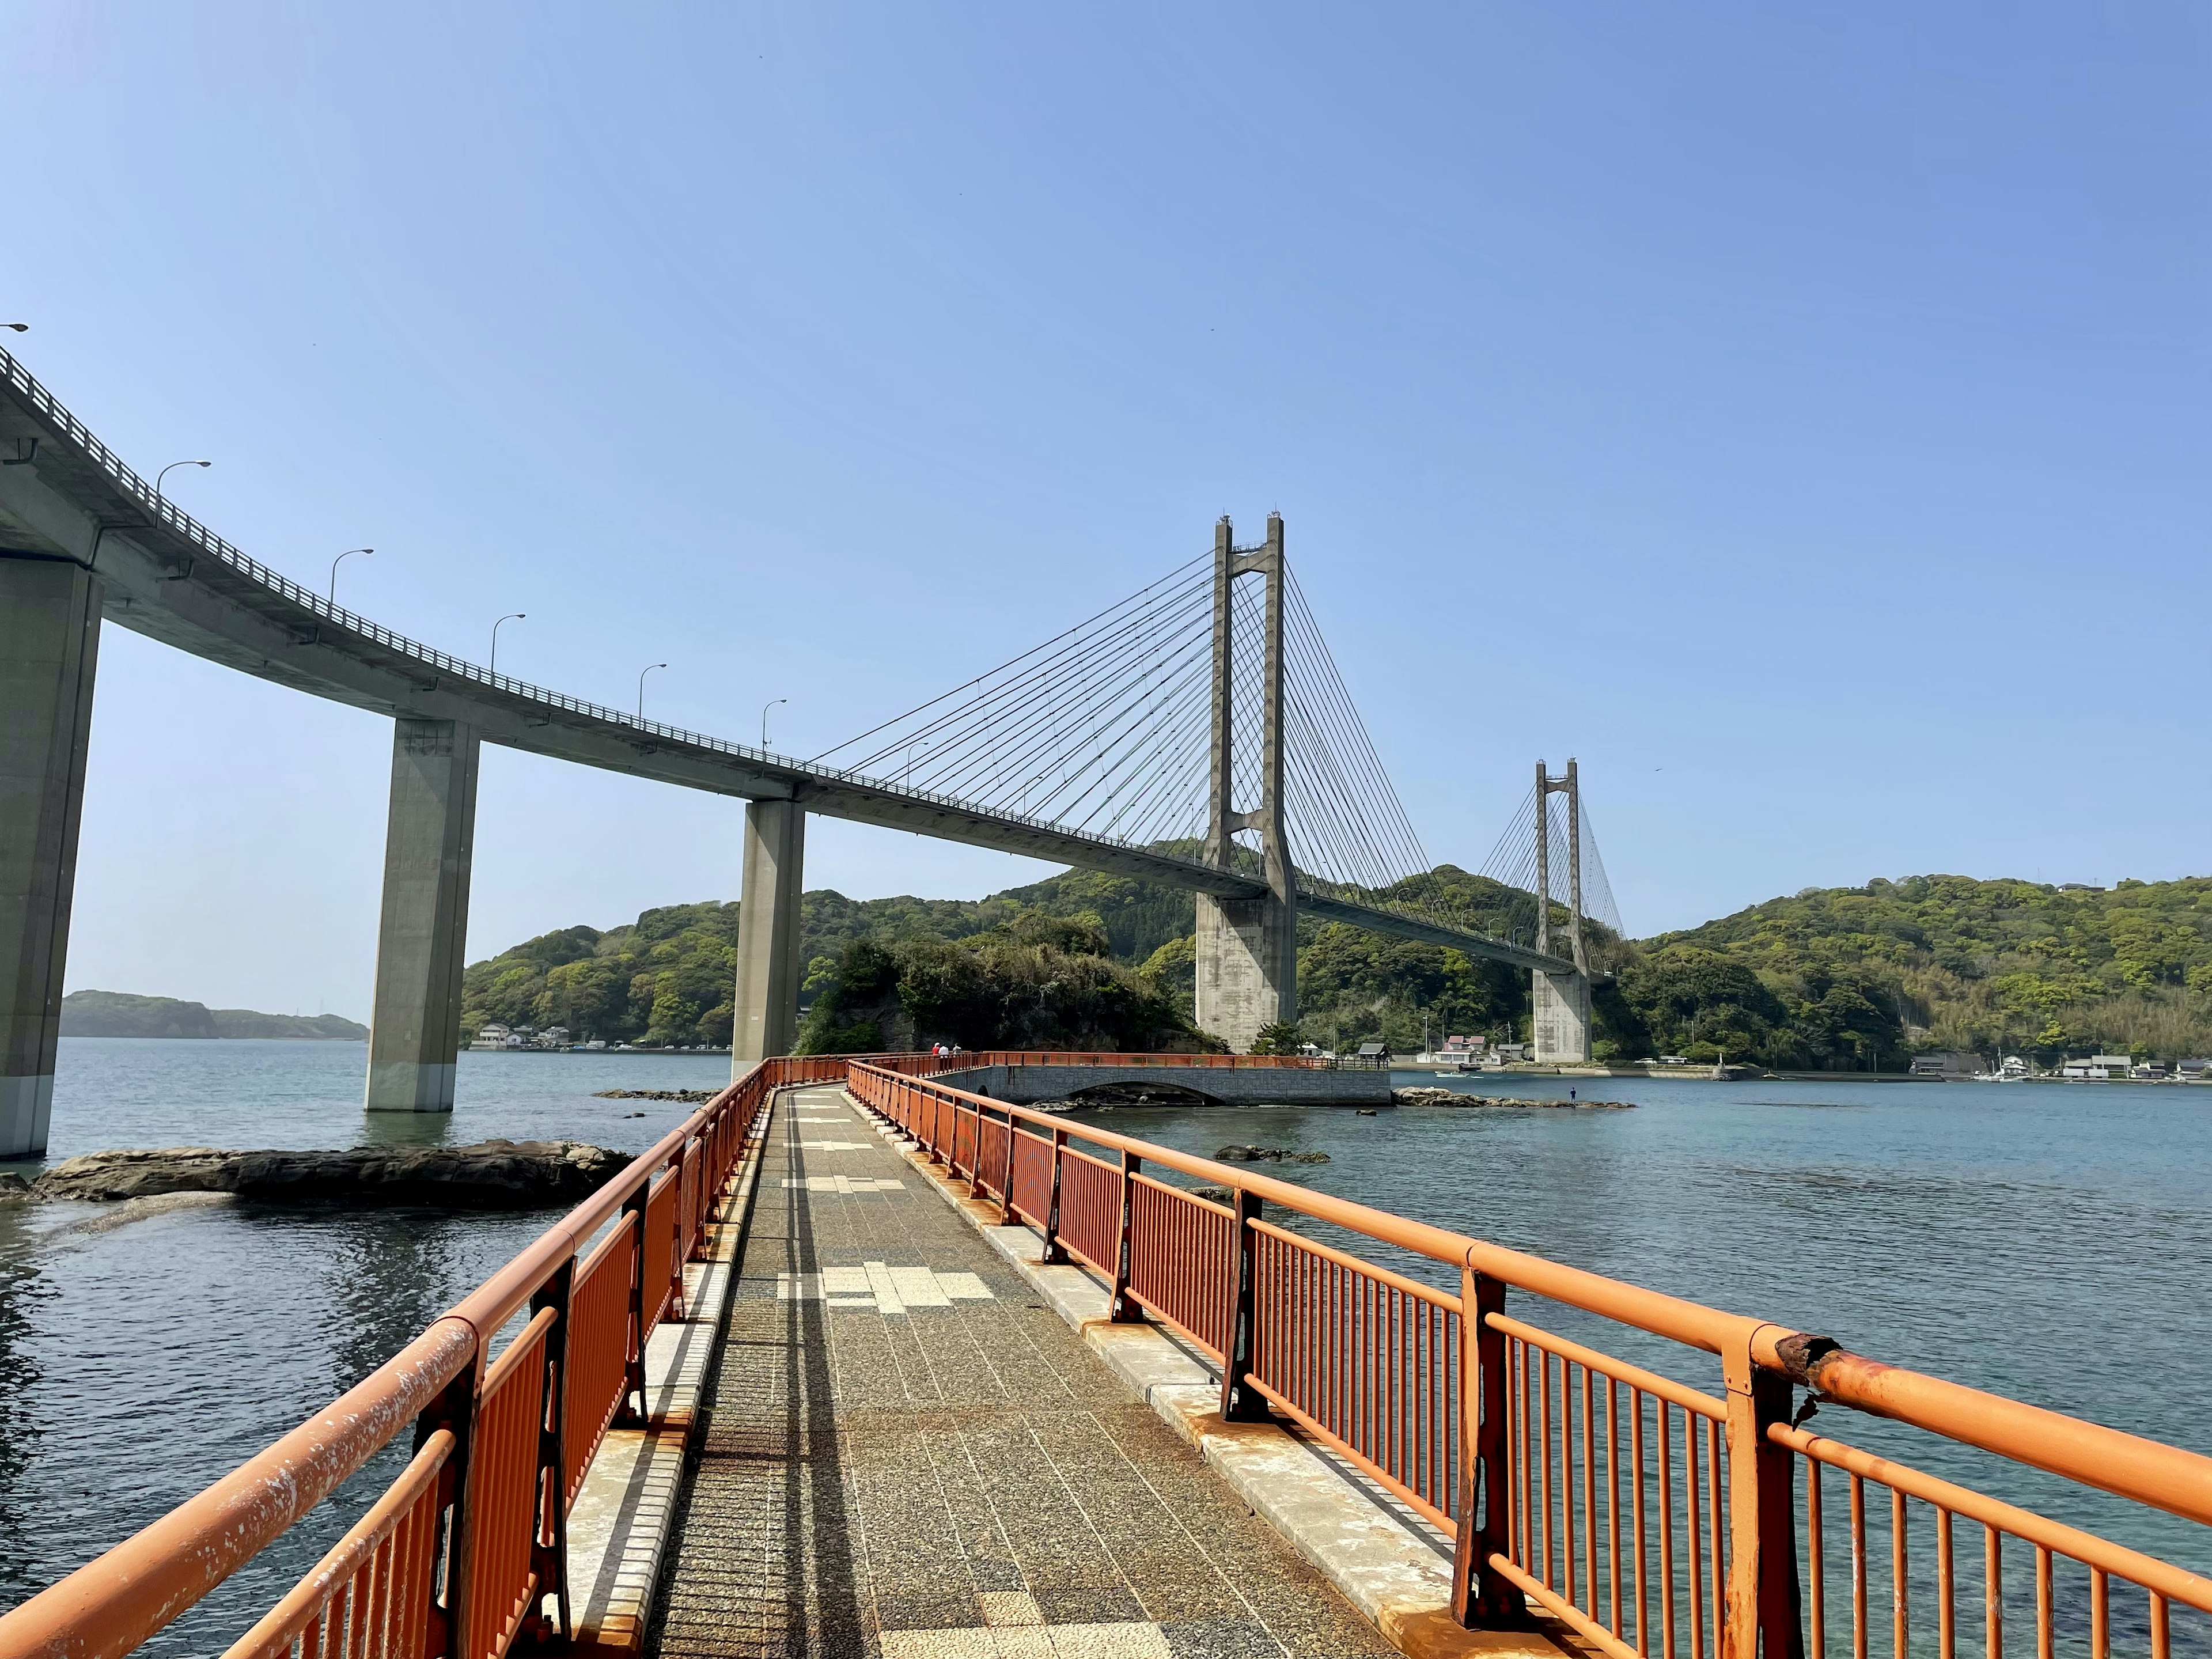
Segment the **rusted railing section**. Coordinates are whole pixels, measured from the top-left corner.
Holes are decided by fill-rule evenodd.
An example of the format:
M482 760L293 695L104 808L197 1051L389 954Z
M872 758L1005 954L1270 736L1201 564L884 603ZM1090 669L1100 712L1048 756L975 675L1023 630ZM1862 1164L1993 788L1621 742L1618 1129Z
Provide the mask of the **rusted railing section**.
M1224 1417L1280 1415L1328 1444L1455 1540L1455 1615L1468 1626L1519 1624L1534 1606L1618 1659L1863 1659L1883 1645L1895 1659L1954 1659L1978 1602L1981 1659L2004 1659L2008 1609L2029 1614L2036 1659L2069 1653L2107 1659L2116 1643L2154 1658L2212 1651L2212 1626L2178 1638L2172 1609L2212 1613L2212 1582L2186 1567L1802 1427L1812 1405L1848 1407L2203 1525L2212 1525L2212 1458L1860 1357L1828 1340L1625 1284L1214 1162L958 1091L922 1074L983 1056L932 1065L852 1065L850 1091L982 1199L1042 1234L1046 1261L1080 1261L1110 1284L1115 1321L1158 1320L1218 1367ZM1525 1293L1662 1338L1717 1374L1702 1389L1605 1353L1506 1310L1508 1291ZM1440 1284L1389 1270L1300 1231L1303 1220L1426 1260ZM1222 1203L1162 1177L1171 1172L1227 1190ZM1980 1531L1978 1551L1958 1544L1960 1522Z
M313 1571L231 1650L227 1659L376 1656L380 1659L498 1659L524 1634L561 1639L573 1633L564 1562L568 1509L607 1429L645 1413L644 1343L658 1320L681 1305L683 1264L706 1249L708 1226L775 1088L844 1077L845 1058L769 1060L709 1102L360 1384L227 1478L0 1619L0 1656L90 1659L127 1653L182 1614L411 1425L416 1452L400 1475ZM497 1334L518 1315L522 1328L494 1355ZM883 1064L928 1066L927 1057L885 1056Z

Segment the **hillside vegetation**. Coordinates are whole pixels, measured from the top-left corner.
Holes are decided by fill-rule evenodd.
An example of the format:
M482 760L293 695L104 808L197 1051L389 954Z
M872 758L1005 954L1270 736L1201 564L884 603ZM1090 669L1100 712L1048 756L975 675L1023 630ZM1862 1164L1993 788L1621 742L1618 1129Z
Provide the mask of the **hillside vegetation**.
M1744 1060L1784 1069L1899 1069L1913 1050L1945 1047L2042 1058L2108 1047L2170 1059L2212 1051L2212 878L2090 889L1933 875L1803 892L1641 944L1592 933L1593 962L1612 978L1597 991L1599 1057L1623 1060L1662 1053ZM1203 1040L1189 1025L1195 961L1190 895L1123 878L1075 871L980 901L848 898L828 890L805 894L801 911L810 1044L826 1051L872 1024L879 1036L985 1046L1163 1047ZM467 969L463 1029L489 1022L566 1026L579 1038L718 1047L730 1040L738 906L710 902L649 910L628 927L562 928ZM1452 1031L1525 1039L1530 1000L1525 973L1456 951L1305 919L1300 923L1300 1033L1339 1049L1379 1039L1402 1051ZM1472 927L1502 932L1516 902L1507 890L1446 865L1431 878Z
M943 1041L969 1048L1012 1048L1199 1053L1222 1046L1200 1035L1172 994L1113 958L1107 929L1095 911L1059 917L1032 908L987 931L954 941L916 937L882 943L863 939L847 945L810 1008L797 1045L800 1054L914 1049Z
M2106 1049L2169 1060L2212 1053L2212 878L2121 883L2110 890L1937 875L1870 882L1862 888L1807 890L1644 945L1641 963L1621 978L1653 1038L1679 1042L1678 1053L1727 1038L1749 1039L1747 1058L1774 1045L1776 1030L1868 1027L1862 1000L1896 1023L1904 1046L2024 1053L2050 1061L2066 1053ZM1686 994L1708 997L1697 1045L1690 1042Z
M300 1016L270 1014L240 1009L210 1009L198 1001L88 989L70 994L63 1000L61 1035L71 1036L224 1039L266 1038L365 1042L368 1028L337 1015Z

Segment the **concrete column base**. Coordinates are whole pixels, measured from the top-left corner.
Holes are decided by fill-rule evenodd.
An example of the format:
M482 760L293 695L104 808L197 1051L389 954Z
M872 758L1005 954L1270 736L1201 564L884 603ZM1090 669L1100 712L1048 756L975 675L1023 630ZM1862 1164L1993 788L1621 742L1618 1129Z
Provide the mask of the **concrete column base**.
M1196 896L1195 1011L1198 1028L1224 1041L1234 1053L1249 1053L1262 1028L1296 1020L1294 908L1273 896L1246 900L1224 900L1201 894Z
M449 1113L453 1109L480 743L475 728L452 720L403 719L395 722L393 767L365 1110Z
M42 1156L47 1147L54 1079L51 1075L0 1077L0 1159Z
M454 1101L457 1063L416 1062L371 1063L368 1083L365 1109L387 1111L452 1112Z
M1553 974L1532 969L1534 1059L1541 1063L1588 1064L1590 1057L1591 991L1589 977L1580 973Z
M733 1080L761 1059L789 1054L796 1037L798 998L805 966L799 959L805 811L795 800L771 799L750 802L746 811L732 1048Z

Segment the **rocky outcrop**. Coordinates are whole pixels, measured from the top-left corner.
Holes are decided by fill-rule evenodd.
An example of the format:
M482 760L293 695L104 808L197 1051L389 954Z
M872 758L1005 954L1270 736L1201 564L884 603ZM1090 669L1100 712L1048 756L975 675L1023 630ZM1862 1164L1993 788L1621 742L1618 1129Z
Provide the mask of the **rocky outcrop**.
M1285 1162L1304 1164L1322 1164L1330 1162L1329 1154L1315 1151L1299 1152L1249 1145L1223 1146L1214 1154L1217 1161L1236 1163L1269 1162Z
M1392 1089L1393 1100L1397 1105L1456 1108L1624 1109L1632 1108L1636 1103L1559 1098L1523 1098L1477 1094L1429 1086L1412 1086Z
M593 1098L637 1099L695 1104L702 1104L714 1098L719 1091L708 1090L635 1090L616 1089L594 1092Z
M463 1210L514 1210L562 1206L580 1201L619 1174L634 1155L580 1142L493 1140L464 1147L386 1146L337 1151L232 1151L200 1147L101 1152L67 1159L28 1184L28 1196L43 1200L121 1201L179 1193L226 1193L255 1203L352 1207L404 1206Z

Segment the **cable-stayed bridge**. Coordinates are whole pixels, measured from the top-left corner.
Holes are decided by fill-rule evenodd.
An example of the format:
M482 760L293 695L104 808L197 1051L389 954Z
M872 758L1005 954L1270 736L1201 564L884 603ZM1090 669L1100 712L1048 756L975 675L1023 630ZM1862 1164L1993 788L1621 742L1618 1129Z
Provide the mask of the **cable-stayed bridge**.
M737 1063L787 1050L795 1032L805 817L832 816L1156 882L1194 893L1199 931L1199 1024L1242 1049L1267 1025L1296 1018L1296 930L1300 913L1459 949L1532 970L1540 1055L1587 1058L1590 936L1620 930L1571 764L1562 779L1544 772L1480 872L1435 870L1384 769L1285 556L1283 522L1271 516L1263 541L1240 548L1225 518L1211 550L1063 635L808 760L665 725L492 672L395 633L264 566L183 513L102 444L9 355L0 357L0 1158L45 1147L100 628L104 619L247 673L393 718L395 746L367 1103L371 1109L450 1109L480 746L488 742L748 800L733 1048Z

